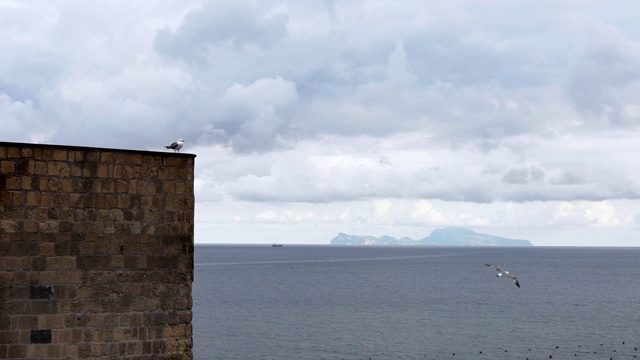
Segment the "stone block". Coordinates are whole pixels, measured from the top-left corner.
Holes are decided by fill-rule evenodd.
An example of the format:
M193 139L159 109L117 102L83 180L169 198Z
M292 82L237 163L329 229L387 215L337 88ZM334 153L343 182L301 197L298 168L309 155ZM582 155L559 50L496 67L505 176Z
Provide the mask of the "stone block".
M34 233L38 231L38 222L30 220L26 220L22 221L22 230L28 233Z
M14 163L14 170L16 174L28 175L32 173L35 169L35 165L31 159L23 158L19 159L17 159Z
M117 255L113 256L112 254L111 259L109 266L112 268L119 269L124 267L124 260L123 256Z
M8 345L7 348L7 358L23 359L26 358L37 358L35 357L28 357L27 354L27 345L19 344L21 345Z
M11 245L11 251L13 256L20 257L28 257L37 256L39 252L40 247L40 243L35 241L23 241L19 242L13 242Z
M15 207L21 207L25 205L26 203L26 193L22 191L16 191L14 192L10 192L11 197L11 201L10 203ZM7 194L6 192L3 194Z
M47 193L45 188L45 191L41 191L40 194L40 201L39 206L42 208L36 209L36 214L38 214L37 211L45 211L51 206L52 202L51 194L48 192ZM48 187L48 181L47 183L47 189ZM25 198L26 200L26 195Z
M122 174L122 178L126 180L130 179L134 177L134 166L130 165L124 165L123 168Z
M31 300L29 303L29 313L34 315L49 314L54 314L57 310L55 302L47 300Z
M113 154L114 162L116 163L123 164L130 163L131 161L131 157L129 154L120 152L118 152Z
M74 177L78 177L83 176L83 169L81 165L77 163L71 163L70 166L71 176Z
M26 197L26 205L29 206L39 206L40 204L41 199L40 198L41 196L39 192L32 191L28 191Z
M106 204L107 208L111 209L117 207L117 197L114 195L109 194L109 195L106 196Z
M65 316L60 314L48 314L39 316L38 328L57 329L64 329L65 325ZM53 339L53 332L52 337Z
M73 232L74 228L74 222L68 221L62 221L60 223L59 222L58 231L64 233L68 233Z
M95 269L105 269L109 267L111 260L109 255L100 254L98 255L81 255L76 258L77 264L77 268L82 270Z
M74 161L78 162L82 162L85 161L85 154L87 154L83 151L73 151L74 157Z
M52 257L46 258L46 269L49 270L58 270L62 268L63 260L62 262L63 257L59 256L61 257Z
M100 162L105 163L113 163L114 161L114 154L110 152L102 152L100 155Z
M5 175L5 176L4 180L5 184L4 188L7 190L20 190L22 182L21 181L21 177L16 175L10 176L12 175Z
M41 242L40 245L39 255L43 257L47 257L54 256L55 254L55 244L52 242Z
M7 219L5 220L0 220L0 229L4 232L11 233L9 232L14 232L18 231L20 227L18 222L14 220Z
M50 344L46 346L47 350L47 357L51 359L55 359L60 358L63 351L64 346L62 345L54 344Z
M101 192L106 193L111 193L115 192L115 182L111 179L105 179L101 180Z
M78 345L76 345L77 341L74 341L66 343L64 354L65 354L67 358L71 359L75 359L79 358Z
M132 205L132 201L131 203L132 197L128 194L121 194L117 196L117 207L121 209L127 209L131 207Z
M93 196L94 202L94 207L99 209L103 209L107 207L106 199L106 195L104 194L97 194Z
M79 343L77 347L77 353L79 358L88 358L92 355L92 351L91 344L89 343Z
M68 151L66 150L61 149L57 149L53 151L53 160L58 161L67 161L68 157Z
M84 202L85 194L75 193L71 193L69 199L69 203L71 207L75 208L79 207L83 207Z
M78 284L82 283L83 275L82 271L76 270L62 270L57 272L57 284Z
M32 264L31 269L35 271L42 271L46 270L46 266L47 262L45 257L37 257L30 259L32 260ZM42 276L42 274L39 275Z
M9 174L14 172L14 162L12 161L7 161L9 160L5 161L0 161L0 173L5 174Z
M116 180L115 183L115 192L122 193L126 193L128 190L128 182L125 180Z
M105 164L106 163L101 163L97 165L96 170L96 177L101 178L107 178L111 176L111 165Z
M40 223L39 226L39 231L43 233L57 233L59 228L59 223L55 221L45 221L47 222Z
M50 176L61 176L61 175L58 171L58 167L57 167L55 162L47 162L47 170L46 174Z
M73 209L69 208L70 207L66 207L59 210L59 219L62 221L72 221L74 212Z
M48 175L48 163L45 161L35 161L34 172L35 175Z
M49 179L45 177L41 177L37 179L38 182L37 187L34 187L34 190L47 191L49 187Z
M15 344L19 344L20 342L19 332L12 331L0 330L0 337L3 341L0 342L0 344L7 345Z
M16 147L8 147L7 150L7 157L11 159L19 158L20 156L20 149Z
M31 148L25 147L20 149L20 156L24 158L28 158L33 157L33 149Z
M85 161L91 163L95 163L100 161L101 152L97 150L93 150L95 151L87 151L85 154Z
M143 156L140 154L132 154L130 160L132 164L136 164L139 165L143 163Z
M68 193L70 193L74 190L73 181L71 178L64 178L66 179L62 179L62 180L59 187L60 191Z

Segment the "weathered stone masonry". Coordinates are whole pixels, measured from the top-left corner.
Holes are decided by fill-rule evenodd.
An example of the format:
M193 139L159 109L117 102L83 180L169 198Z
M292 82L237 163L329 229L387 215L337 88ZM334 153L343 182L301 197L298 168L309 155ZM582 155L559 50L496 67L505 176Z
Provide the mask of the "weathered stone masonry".
M193 180L195 155L183 154L0 142L0 358L21 359L192 359L192 300L194 207Z

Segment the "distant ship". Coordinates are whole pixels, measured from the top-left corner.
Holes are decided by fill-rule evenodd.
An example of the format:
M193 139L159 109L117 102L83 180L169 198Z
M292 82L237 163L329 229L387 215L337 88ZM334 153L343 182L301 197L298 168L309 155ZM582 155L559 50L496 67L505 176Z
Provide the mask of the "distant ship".
M274 243L273 242L272 247L281 247L284 245L279 243L278 243Z

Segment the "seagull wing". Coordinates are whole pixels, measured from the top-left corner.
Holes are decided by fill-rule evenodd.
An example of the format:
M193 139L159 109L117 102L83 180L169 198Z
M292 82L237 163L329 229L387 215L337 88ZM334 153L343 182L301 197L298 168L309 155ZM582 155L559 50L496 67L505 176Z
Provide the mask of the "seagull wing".
M517 287L521 287L520 286L519 282L516 276L508 272L505 272L505 276L511 279Z
M174 142L170 145L165 146L165 148L170 149L174 149L179 145L178 142Z
M485 266L493 267L497 272L502 273L506 271L499 265L493 264L492 264L485 264Z

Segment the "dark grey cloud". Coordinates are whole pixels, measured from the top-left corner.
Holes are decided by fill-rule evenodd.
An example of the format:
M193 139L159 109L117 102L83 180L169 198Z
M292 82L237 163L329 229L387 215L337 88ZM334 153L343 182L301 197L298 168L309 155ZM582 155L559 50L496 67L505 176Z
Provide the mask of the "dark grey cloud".
M506 172L503 176L502 181L507 184L523 184L538 183L542 182L545 178L545 171L538 167L533 166L531 167L520 167L511 169Z
M54 54L38 51L31 51L26 53L16 54L0 61L3 71L0 72L0 92L7 95L16 101L32 101L37 107L41 100L37 95L40 90L53 84L60 79L65 69L64 60Z
M179 64L208 90L210 98L201 101L216 103L224 101L222 94L234 74L244 87L260 79L280 77L295 84L300 100L286 113L271 117L272 127L242 109L231 110L228 106L196 104L190 116L200 118L202 127L214 130L215 136L199 136L203 139L214 139L229 144L237 151L266 151L296 139L326 134L383 136L408 131L432 131L441 134L439 139L456 143L472 141L486 151L497 146L501 138L532 132L545 127L546 121L525 110L537 107L543 99L520 97L512 100L513 92L548 85L563 65L556 57L537 55L560 47L557 39L549 45L547 31L536 32L536 24L530 21L523 25L513 21L506 29L481 18L492 13L492 7L483 8L477 15L480 25L476 28L467 23L428 23L411 32L400 22L379 25L394 30L376 39L378 28L368 36L360 26L376 26L369 20L348 23L355 4L340 6L329 1L324 9L331 24L325 36L301 40L287 29L293 14L254 4L231 5L208 1L200 8L190 11L175 30L165 28L155 36L155 51L167 57L185 60L186 64ZM420 21L420 13L411 13L408 23ZM222 70L220 60L237 66ZM201 113L212 112L208 120ZM515 100L517 107L509 107ZM373 14L373 20L382 14ZM400 81L396 74L403 74Z
M241 2L230 2L206 1L202 7L192 10L186 15L178 28L174 30L167 28L160 30L156 36L154 42L155 49L161 54L171 58L175 58L206 65L210 56L215 56L214 49L218 48L238 51L247 46L255 46L263 48L267 48L287 35L287 15L283 13L260 12L257 6Z
M584 115L586 122L598 125L609 124L616 126L640 125L640 118L637 113L628 113L629 106L638 107L640 103L635 94L640 88L640 41L629 39L623 34L610 27L587 29L587 33L590 37L575 62L571 70L568 85L569 96L577 111Z

